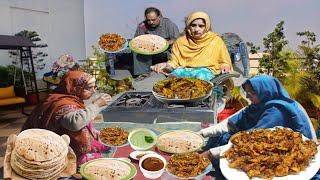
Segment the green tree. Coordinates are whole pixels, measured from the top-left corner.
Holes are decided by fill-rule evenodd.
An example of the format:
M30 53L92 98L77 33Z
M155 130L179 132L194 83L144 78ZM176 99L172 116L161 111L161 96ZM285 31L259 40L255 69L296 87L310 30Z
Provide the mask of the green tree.
M304 58L304 63L303 63L307 71L311 73L313 75L319 80L320 80L320 62L319 64L320 56L320 44L315 44L316 42L316 34L313 32L307 31L303 31L305 32L297 32L297 35L303 38L300 45L298 46L299 50L298 51L300 55L300 56Z
M259 62L259 67L260 65L259 71L262 72L265 70L267 74L277 77L281 77L284 75L284 71L287 67L286 57L281 56L281 52L286 45L289 43L286 39L285 41L284 28L284 21L281 21L281 22L277 24L274 30L264 38L263 39L263 43L265 47L265 48L264 52L268 54L263 56Z
M36 67L35 71L40 70L42 70L45 66L44 58L49 55L46 53L41 51L40 48L44 48L49 46L48 45L44 43L40 43L41 41L41 39L36 31L32 31L24 30L15 34L15 36L20 36L25 37L29 39L36 45L32 50L32 56L34 61L35 69ZM19 52L15 51L9 51L10 57L16 59L16 56L19 55ZM28 59L23 59L23 62L27 65L29 65ZM20 62L17 62L13 61L13 64L16 64Z
M249 52L252 54L256 54L260 49L260 47L255 45L251 42L246 42L246 45L250 48Z

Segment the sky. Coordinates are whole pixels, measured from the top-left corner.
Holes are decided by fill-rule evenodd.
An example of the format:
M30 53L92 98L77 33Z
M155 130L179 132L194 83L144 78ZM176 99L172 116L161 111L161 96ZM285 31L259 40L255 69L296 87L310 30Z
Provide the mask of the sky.
M315 32L319 43L320 29L320 0L85 0L84 10L85 9L86 44L90 46L95 44L102 33L113 32L119 33L127 38L132 38L138 23L144 19L144 12L145 8L152 6L156 7L161 10L163 16L168 18L178 25L180 31L184 30L184 17L194 11L205 11L211 16L212 30L220 34L227 32L233 32L238 34L246 42L251 42L263 48L262 40L270 33L281 20L285 21L284 28L286 38L289 42L288 46L292 49L296 49L301 40L295 33L307 30Z

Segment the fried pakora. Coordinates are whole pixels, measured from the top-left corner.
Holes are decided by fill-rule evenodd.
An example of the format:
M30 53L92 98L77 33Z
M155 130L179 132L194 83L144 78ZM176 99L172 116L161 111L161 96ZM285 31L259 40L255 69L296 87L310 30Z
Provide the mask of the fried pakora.
M128 135L129 133L123 129L119 127L106 127L108 128L103 128L100 132L100 133L99 137L102 142L109 145L117 146L122 145L126 143L128 139Z
M207 168L210 163L210 160L195 152L191 152L193 153L176 154L172 155L167 165L167 168L169 172L179 177L185 178L194 177L200 174Z
M102 34L99 39L99 46L103 49L107 51L116 51L120 50L123 46L125 42L125 39L121 36L117 34L112 33L108 33L106 34Z
M303 140L302 136L299 132L295 132L287 128L276 128L274 129L257 129L251 132L243 131L236 134L231 137L232 147L226 151L223 155L229 162L229 167L234 168L241 169L247 173L250 178L257 177L270 179L276 176L286 176L290 174L297 174L301 171L305 170L309 164L310 160L317 154L317 144L311 140Z
M164 96L171 99L192 99L205 96L206 95L212 90L212 85L208 82L203 80L192 78L181 78L171 77L171 78L160 81L154 85L153 90L160 95Z

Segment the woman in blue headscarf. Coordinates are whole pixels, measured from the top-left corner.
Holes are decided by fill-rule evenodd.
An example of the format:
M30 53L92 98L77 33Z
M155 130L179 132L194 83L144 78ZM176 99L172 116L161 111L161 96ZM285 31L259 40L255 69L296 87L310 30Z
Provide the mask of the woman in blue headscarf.
M250 99L251 104L228 119L208 128L204 129L199 132L203 137L210 137L206 147L203 149L211 149L203 153L207 157L211 159L218 156L221 148L213 148L227 144L230 137L234 134L240 131L249 130L260 128L272 128L276 126L281 126L290 128L293 130L301 133L308 138L316 140L314 130L308 116L300 104L290 98L286 90L285 90L277 79L271 76L263 75L259 75L245 81L242 86L246 94L246 98Z

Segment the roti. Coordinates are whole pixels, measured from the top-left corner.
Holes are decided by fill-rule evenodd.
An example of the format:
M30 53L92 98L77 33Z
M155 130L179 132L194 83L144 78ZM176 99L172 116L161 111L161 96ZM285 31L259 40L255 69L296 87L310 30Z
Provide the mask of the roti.
M46 130L42 129L29 129L20 133L17 137L15 144L15 150L18 155L29 161L41 162L50 160L55 159L61 155L65 157L68 152L68 145L62 137L51 131Z
M155 54L163 52L168 46L168 45L167 41L163 38L157 35L149 34L144 34L146 35L142 35L138 36L131 40L130 44L131 49L137 53L142 54L146 54L146 55L150 54Z
M157 142L157 147L162 151L172 153L183 153L192 152L197 150L202 147L204 139L199 135L193 132L189 131L177 130L179 131L171 131L163 134L158 137Z
M122 179L130 175L131 172L131 168L129 164L125 162L116 159L112 159L102 158L95 160L87 162L89 163L84 164L80 171L81 171L86 178L95 179L93 180L107 179L109 180Z
M22 132L17 136L14 147L11 154L10 160L10 164L15 173L23 177L31 179L52 179L58 177L61 172L63 172L66 167L68 160L67 154L69 149L68 146L70 139L67 135L60 136L57 134L51 131L43 129L29 129Z

